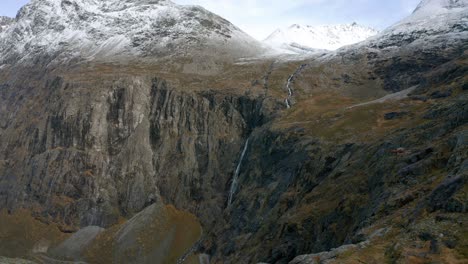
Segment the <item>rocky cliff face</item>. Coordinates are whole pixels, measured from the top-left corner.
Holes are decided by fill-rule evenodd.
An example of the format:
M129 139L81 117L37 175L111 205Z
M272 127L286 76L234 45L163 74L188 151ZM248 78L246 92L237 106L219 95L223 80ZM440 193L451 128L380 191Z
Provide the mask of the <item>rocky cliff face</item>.
M412 102L403 102L404 106L381 109L377 106L354 110L334 119L310 120L311 125L298 125L284 121L282 129L272 128L259 132L252 138L240 178L239 191L233 205L228 211L228 222L234 223L222 233L223 249L219 252L221 261L226 254L233 259L232 263L249 262L286 263L297 255L313 252L326 251L347 243L360 242L359 231L378 221L389 221L402 210L406 222L413 224L414 219L419 219L420 210L466 213L463 187L467 177L466 164L466 111L465 95L443 107L446 111L441 119L432 117L433 113L440 111L441 105L437 104L419 114ZM411 115L409 122L421 123L417 125L402 124L389 128L398 121L383 121L386 111L398 109ZM438 210L428 209L435 205L431 200L438 182L451 182L455 179L460 179L445 191ZM372 128L382 121L387 134L371 139L377 132L363 132ZM341 128L341 120L354 117L363 119ZM367 121L365 116L369 110L371 115ZM451 240L457 235L450 233Z
M195 210L210 216L210 210L222 210L224 202L223 192L228 184L231 166L244 138L254 126L262 123L268 113L262 113L262 99L241 95L186 92L174 89L162 79L143 77L117 78L113 75L108 80L101 77L96 81L74 80L58 77L41 77L32 91L18 83L4 84L2 105L7 109L17 109L13 113L2 112L2 175L10 175L2 179L5 187L2 192L2 207L13 208L25 203L39 203L46 212L68 225L77 226L95 225L108 226L115 223L120 214L130 215L159 200L159 191L168 200L178 205L182 204L190 209L199 207L198 202L202 200L218 205ZM15 161L26 161L30 166L24 167ZM32 118L36 110L42 113ZM60 98L68 98L67 102L61 102Z
M0 238L0 254L9 257L34 256L34 261L43 262L54 258L103 263L120 259L143 264L151 256L163 263L206 263L207 258L213 263L313 263L319 258L338 263L361 260L369 263L462 260L466 257L465 223L467 203L467 74L466 33L462 21L454 20L442 31L394 33L405 29L397 26L372 40L331 53L315 54L312 59L286 60L271 58L238 61L222 60L195 62L183 56L162 60L137 55L131 60L108 56L84 61L69 55L75 50L72 42L60 43L57 50L45 50L39 45L50 32L50 25L60 25L55 18L41 20L41 8L59 8L58 18L76 19L67 11L70 6L81 10L83 1L36 1L22 10L19 17L36 17L39 22L34 26L18 23L39 35L25 43L22 35L12 28L0 34L1 52L23 60L6 59L0 67L0 209ZM129 14L135 10L165 10L169 13L191 10L178 7L171 11L169 1L131 2L111 6L108 0L85 12L93 22L102 15L115 22L110 14ZM19 53L14 43L20 43L29 52ZM73 60L50 63L64 55ZM203 69L219 65L215 73ZM90 34L97 33L86 26L82 29ZM5 38L17 34L18 39ZM464 18L466 13L455 11Z

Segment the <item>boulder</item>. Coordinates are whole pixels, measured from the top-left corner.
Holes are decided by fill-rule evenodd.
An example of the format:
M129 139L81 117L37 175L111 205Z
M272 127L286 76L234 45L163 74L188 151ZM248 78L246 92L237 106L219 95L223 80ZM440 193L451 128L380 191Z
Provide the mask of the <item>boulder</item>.
M420 101L425 102L429 99L425 96L421 95L413 95L409 97L411 98L409 99L416 101Z
M450 97L452 94L452 92L450 91L436 91L434 92L429 96L433 99L438 99Z
M389 112L391 113L386 113L384 116L385 120L392 120L401 118L409 114L407 113L409 112Z

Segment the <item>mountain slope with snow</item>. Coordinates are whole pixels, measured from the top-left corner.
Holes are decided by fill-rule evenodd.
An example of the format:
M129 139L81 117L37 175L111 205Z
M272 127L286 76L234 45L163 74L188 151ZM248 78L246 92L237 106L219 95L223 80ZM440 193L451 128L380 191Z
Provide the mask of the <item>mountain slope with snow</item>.
M423 0L411 15L392 26L386 29L376 36L361 44L364 46L384 48L385 47L400 47L408 44L421 45L442 45L456 41L464 41L468 36L468 0Z
M294 51L294 47L299 45L311 49L318 49L335 50L341 47L359 42L377 34L378 31L369 27L362 26L356 23L350 24L332 25L316 26L300 25L296 24L284 29L279 29L272 33L268 38L264 40L265 43L279 50Z
M345 60L351 62L353 68L358 60L364 64L360 68L368 67L369 72L374 72L374 79L376 75L384 82L384 90L396 92L418 85L424 80L425 73L441 64L446 63L464 54L468 47L468 0L426 0L421 2L412 14L376 35L362 42L347 46L327 54L321 58L321 63L343 65Z
M9 17L4 16L0 16L0 32L1 32L5 30L13 23L14 19Z
M167 56L194 54L210 50L208 54L228 56L241 56L253 54L261 47L259 43L226 20L198 6L180 6L168 0L121 1L117 0L33 0L19 11L16 24L0 34L0 56L4 62L34 57L40 55L66 55L66 57L81 57L95 59L105 59L117 56L122 57L148 57L157 58Z
M422 0L416 8L414 12L412 17L415 18L416 16L424 19L434 15L452 12L458 9L463 10L468 4L468 0Z

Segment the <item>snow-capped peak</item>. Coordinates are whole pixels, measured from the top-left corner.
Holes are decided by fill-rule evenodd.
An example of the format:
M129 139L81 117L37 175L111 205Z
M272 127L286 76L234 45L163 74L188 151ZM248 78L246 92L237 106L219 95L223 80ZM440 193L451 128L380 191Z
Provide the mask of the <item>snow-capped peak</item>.
M467 43L468 37L468 0L422 0L412 14L367 40L356 45L339 50L337 54L343 54L351 50L355 51L361 49L367 50L391 52L403 48L407 51L420 49L431 50L449 49L455 47L461 43Z
M314 26L294 24L284 29L278 29L263 41L274 48L292 51L292 47L302 46L311 49L318 49L335 50L341 47L362 41L378 33L378 31L369 27L363 26L356 23L349 24L328 25L318 26Z
M178 5L168 0L32 0L19 11L15 23L0 34L0 64L43 55L61 56L68 58L105 59L121 57L130 58L142 57L153 59L162 57L188 54L205 53L215 56L223 55L230 56L248 56L257 52L261 44L224 19L198 6L186 6Z
M458 34L466 35L468 31L468 0L422 0L411 15L383 31L379 39L381 47L408 43L412 41L430 36L434 36L448 34L453 37ZM460 36L456 36L458 39Z

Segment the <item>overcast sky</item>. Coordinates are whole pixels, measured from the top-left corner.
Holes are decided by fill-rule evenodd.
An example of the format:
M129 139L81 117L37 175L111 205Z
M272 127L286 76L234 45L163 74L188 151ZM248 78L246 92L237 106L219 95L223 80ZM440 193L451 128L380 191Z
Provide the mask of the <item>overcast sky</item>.
M313 25L347 23L356 22L379 29L383 29L411 13L421 0L173 0L174 2L182 4L196 4L201 6L224 17L254 37L260 40L265 38L276 29L282 27L286 27L293 24L302 24ZM27 0L0 0L0 15L15 16L19 8L29 1Z

